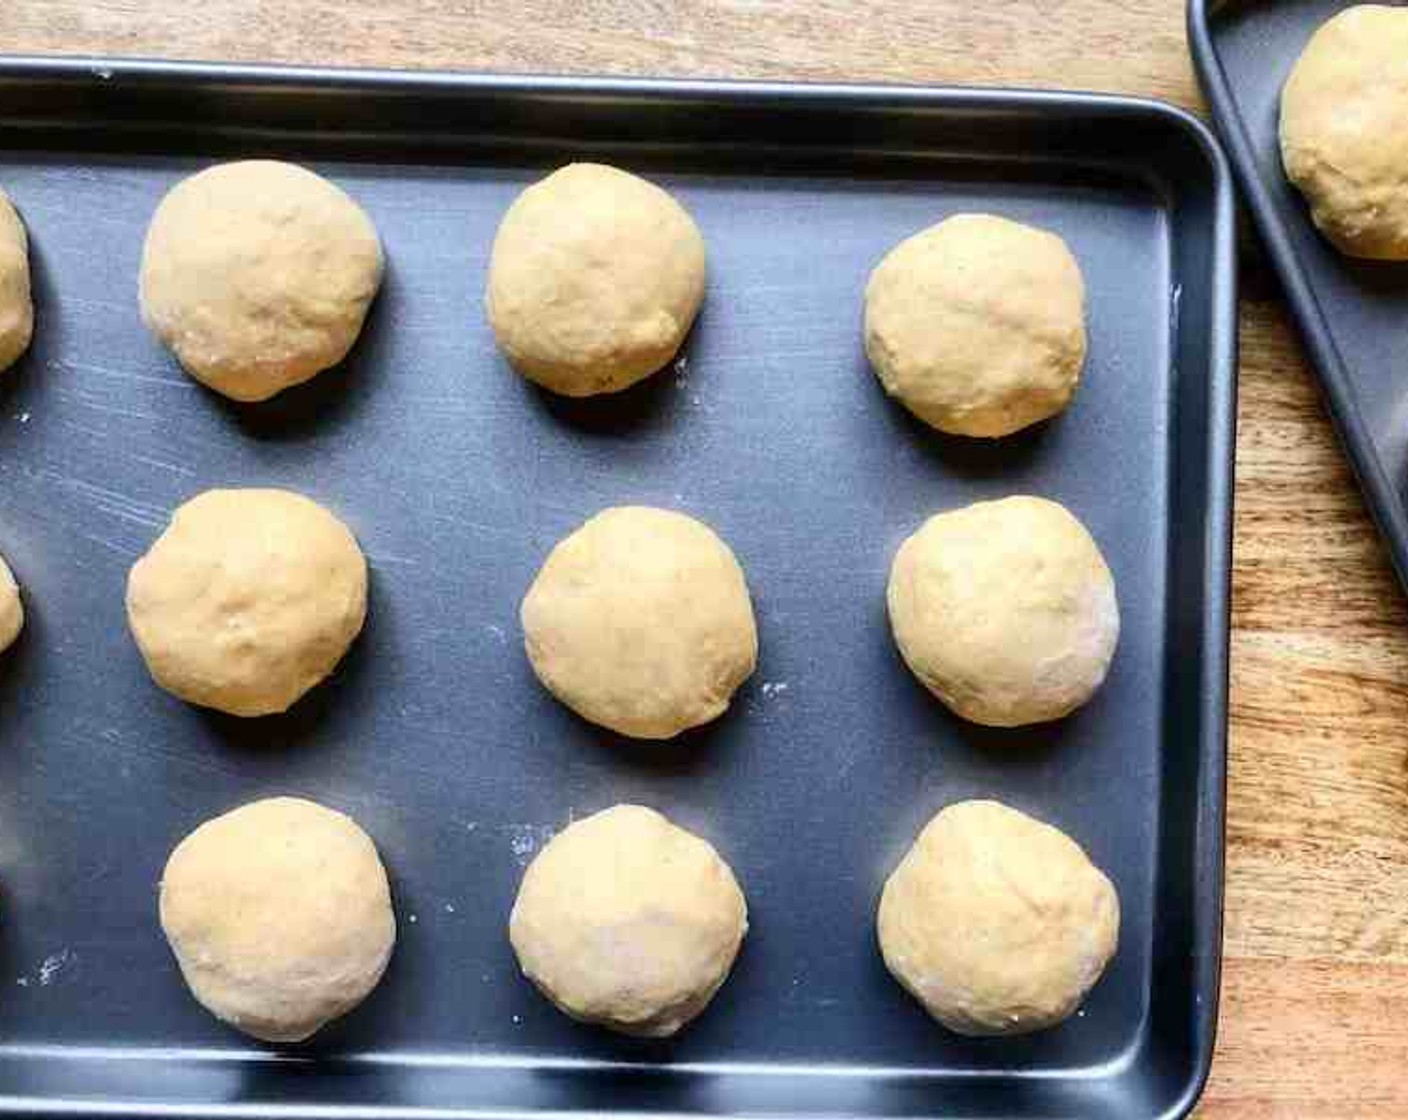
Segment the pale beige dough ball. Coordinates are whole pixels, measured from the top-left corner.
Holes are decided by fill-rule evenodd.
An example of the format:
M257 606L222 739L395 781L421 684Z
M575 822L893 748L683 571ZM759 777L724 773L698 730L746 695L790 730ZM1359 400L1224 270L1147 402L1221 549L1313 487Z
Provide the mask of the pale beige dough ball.
M753 673L759 641L750 596L742 571L730 548L705 524L680 513L647 507L614 507L596 515L554 548L527 593L520 609L526 649L537 677L554 695L584 718L627 735L661 740L714 719L726 710L736 689Z
M0 653L9 648L19 636L24 624L24 612L20 589L10 568L2 556L0 559Z
M174 353L189 374L217 392L239 401L262 401L340 362L354 344L382 278L383 254L375 228L363 210L339 188L308 169L279 161L251 160L216 165L178 183L162 200L149 227L141 262L140 297L143 321Z
M510 207L494 240L486 298L489 320L501 349L519 374L558 394L579 397L622 390L661 368L673 358L691 328L703 299L706 269L704 241L693 219L668 192L643 179L607 165L581 163L568 165L525 190Z
M885 885L878 911L878 936L885 963L895 978L947 1028L965 1035L1020 1034L1049 1027L1070 1016L1098 980L1117 948L1120 913L1118 895L1108 878L1090 862L1083 850L1061 831L994 801L965 801L946 808L930 821Z
M387 877L371 838L349 817L307 800L282 797L253 802L206 822L180 842L167 861L160 888L160 922L193 996L216 1016L255 1038L276 1042L300 1041L359 1004L375 988L390 958L397 935Z
M27 235L22 221L5 193L0 190L0 371L7 369L23 354L30 344L33 330L33 312Z
M864 337L867 356L886 391L927 424L947 433L976 437L1002 437L1063 411L1075 393L1086 357L1085 294L1081 270L1062 238L1049 232L991 215L962 213L904 240L881 261L870 277L865 294Z
M921 682L960 716L983 725L1010 727L1060 718L1086 702L1104 681L1118 640L1119 614L1113 578L1100 550L1081 522L1060 504L1040 498L1021 496L976 504L934 516L902 544L892 564L887 597L892 630L905 661Z
M1408 8L1366 5L1345 10L1319 28L1292 69L1281 95L1280 142L1285 174L1307 197L1314 222L1338 249L1351 256L1389 260L1408 260Z
M186 701L243 717L282 712L334 670L360 630L365 619L368 582L366 560L353 535L338 518L308 498L281 489L208 490L177 509L168 528L131 570L126 594L131 631L156 683Z
M632 1035L658 1037L671 1035L702 1012L728 975L748 927L746 902L732 871L708 842L675 825L654 810L634 805L620 805L573 823L544 847L526 871L510 919L510 939L524 974L559 1008L572 1017Z

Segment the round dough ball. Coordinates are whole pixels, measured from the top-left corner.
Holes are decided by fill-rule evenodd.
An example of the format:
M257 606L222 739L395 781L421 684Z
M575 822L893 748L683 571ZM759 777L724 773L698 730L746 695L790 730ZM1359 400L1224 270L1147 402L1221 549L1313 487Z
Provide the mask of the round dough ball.
M23 224L6 194L0 190L0 371L7 369L23 354L30 344L33 328L33 312L27 235Z
M19 636L24 624L24 611L19 587L8 564L0 556L0 653L9 648Z
M1099 979L1118 946L1119 899L1109 879L1091 863L1079 845L1057 829L994 801L965 801L946 808L930 821L885 885L876 921L882 954L890 973L948 1029L967 1035L1021 1034L1049 1027L1067 1018Z
M1387 260L1408 260L1408 8L1367 5L1346 9L1319 28L1296 63L1281 93L1280 141L1283 164L1288 178L1306 195L1314 222L1339 250L1351 256Z
M282 797L257 801L210 820L183 839L167 861L160 888L160 922L193 996L213 1014L255 1038L276 1042L300 1041L359 1004L380 981L397 936L387 877L371 838L349 817L307 800Z
M489 320L501 349L519 374L554 392L575 398L623 390L661 368L673 358L692 326L703 299L706 273L704 241L693 219L668 192L641 178L605 165L582 163L566 166L526 189L507 211L493 244L486 299Z
M361 629L366 614L367 565L354 536L338 518L308 498L280 489L207 490L177 509L168 528L131 570L126 593L129 624L151 675L160 686L186 701L241 716L259 716L283 711L331 673Z
M175 354L188 374L217 392L239 401L262 401L340 362L354 344L382 278L383 254L375 228L363 210L339 188L306 168L276 161L252 160L215 165L178 183L161 201L148 230L141 263L140 296L143 321Z
M620 805L571 824L542 849L526 871L510 919L510 939L524 974L568 1016L636 1036L670 1036L701 1013L726 979L748 927L746 902L732 871L708 842L676 826L654 810L634 805Z
M727 709L732 695L755 669L758 641L751 601L741 568L729 547L706 525L681 513L646 507L616 507L597 514L554 548L522 601L521 614L526 650L537 677L557 698L587 720L633 737L662 740L715 719Z
M1063 411L1075 393L1085 359L1084 282L1077 262L1060 236L999 217L977 214L957 215L905 240L888 254L870 276L865 294L865 350L885 390L923 421L943 432L974 437L1002 437Z
M887 596L892 631L905 661L919 680L957 714L982 725L1009 727L1056 719L1084 704L1103 683L1118 640L1119 614L1112 575L1097 545L1080 521L1060 504L1040 498L1021 496L976 504L932 517L901 546L893 562Z

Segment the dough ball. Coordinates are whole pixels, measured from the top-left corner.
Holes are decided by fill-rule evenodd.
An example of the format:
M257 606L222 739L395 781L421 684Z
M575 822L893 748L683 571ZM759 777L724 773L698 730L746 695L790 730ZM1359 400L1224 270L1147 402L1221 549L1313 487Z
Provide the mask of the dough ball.
M339 519L308 498L287 491L267 489L209 490L177 508L169 527L130 571L127 592L128 622L150 672L158 685L189 702L244 717L282 712L333 671L362 627L366 612L367 562L352 534Z
M24 624L24 611L19 587L8 564L0 556L0 653L9 648L19 636Z
M251 1036L273 1042L301 1041L360 1003L376 985L391 957L396 931L387 877L371 838L349 817L307 800L284 797L256 801L206 822L179 843L166 864L160 888L161 925L194 997L213 1014Z
M708 842L678 827L653 810L635 805L620 805L571 824L543 848L526 871L510 919L510 939L524 974L568 1016L636 1036L670 1036L702 1012L728 975L748 927L745 899L731 870Z
M1010 727L1061 718L1086 702L1104 681L1119 635L1119 615L1113 579L1099 548L1081 522L1060 504L1036 497L1016 497L980 503L932 517L900 547L892 566L887 597L893 634L905 661L921 682L961 717L987 726Z
M1283 164L1288 178L1306 195L1315 223L1340 251L1354 257L1408 261L1408 8L1367 5L1346 9L1319 28L1296 63L1281 93L1280 141Z
M883 888L877 923L881 950L889 971L933 1016L951 1030L967 1035L1021 1034L1049 1027L1069 1017L1097 981L1117 948L1120 901L1110 881L1065 833L994 801L965 801L946 808L930 821Z
M609 166L585 163L566 166L522 192L501 223L493 246L486 301L489 320L501 349L519 374L554 392L576 398L622 390L661 368L673 358L691 328L703 299L706 267L704 241L693 219L668 192L643 179Z
M0 371L7 369L25 352L31 340L33 328L33 315L27 235L23 224L6 194L0 190Z
M728 708L731 696L755 669L758 641L751 601L741 568L729 547L706 525L681 513L645 507L616 507L597 514L554 548L524 598L521 611L526 650L537 677L556 697L586 719L626 735L662 740L716 718Z
M867 354L886 391L927 424L947 433L976 437L1002 437L1063 411L1076 391L1086 354L1083 277L1076 261L1060 236L999 217L968 213L955 216L903 241L873 271L866 288L864 337Z
M354 344L381 280L384 261L376 230L365 212L336 186L306 168L276 161L252 160L215 165L178 183L161 201L148 231L141 264L140 296L143 321L172 350L190 375L218 393L239 401L262 401L340 362Z

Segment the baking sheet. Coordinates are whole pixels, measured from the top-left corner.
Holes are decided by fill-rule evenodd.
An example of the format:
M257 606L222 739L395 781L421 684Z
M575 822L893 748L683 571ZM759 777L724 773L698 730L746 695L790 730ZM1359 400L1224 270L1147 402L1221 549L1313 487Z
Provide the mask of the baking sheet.
M121 63L0 62L0 179L30 226L39 320L32 353L0 383L0 543L28 593L29 628L0 670L0 968L0 1110L299 1115L757 1114L1156 1117L1191 1108L1211 1057L1219 952L1234 337L1231 192L1217 145L1190 117L1157 104L1059 94L426 76ZM217 158L260 154L305 161L347 189L377 222L388 256L387 280L347 367L258 407L232 405L189 381L138 322L134 277L151 209L173 181ZM391 873L401 939L386 978L362 1008L300 1049L259 1049L210 1018L187 994L155 922L155 883L172 844L208 815L275 792L306 795L351 813L375 838ZM1060 1029L1017 1040L963 1040L934 1025L885 973L872 933L879 887L922 823L947 802L993 795L1069 831L1118 884L1124 912L1120 953L1078 1016ZM152 686L124 624L125 572L184 498L214 485L287 485L329 505L357 532L373 568L369 624L339 673L286 716L246 722L189 708ZM705 519L731 543L747 573L760 622L760 666L726 718L672 745L629 743L577 720L536 684L521 649L516 607L550 545L603 505L670 505ZM1012 733L956 721L904 670L885 623L884 586L894 548L933 511L1020 491L1066 502L1099 540L1118 581L1124 632L1108 683L1089 707L1062 723ZM618 800L649 803L716 843L747 891L753 926L732 977L697 1024L671 1043L627 1041L561 1017L518 975L503 929L522 868L554 829ZM578 157L606 159L659 180L696 215L711 253L707 305L680 362L626 396L574 404L529 388L498 358L480 306L490 240L506 204L545 169ZM992 445L939 437L885 398L860 347L860 298L868 271L896 241L952 213L979 208L1058 230L1080 259L1089 289L1090 357L1075 407L1054 423Z
M1408 582L1408 399L1403 371L1408 367L1408 264L1354 260L1340 254L1314 227L1305 201L1286 179L1280 160L1278 136L1280 90L1315 29L1351 4L1345 0L1269 0L1223 3L1189 0L1189 40L1200 79L1247 204L1281 282L1317 374L1331 416L1370 509L1384 537L1401 582Z

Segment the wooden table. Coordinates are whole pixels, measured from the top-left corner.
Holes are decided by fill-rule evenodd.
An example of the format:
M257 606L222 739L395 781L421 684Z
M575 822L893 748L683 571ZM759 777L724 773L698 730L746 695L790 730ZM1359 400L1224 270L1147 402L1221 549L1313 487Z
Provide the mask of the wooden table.
M1337 446L1276 287L1248 232L1242 270L1241 385L1233 619L1231 776L1225 970L1217 1057L1200 1118L1391 1118L1408 1112L1408 611ZM866 80L1077 88L1149 95L1202 110L1186 47L1181 0L505 0L27 0L0 0L0 51L571 73Z

